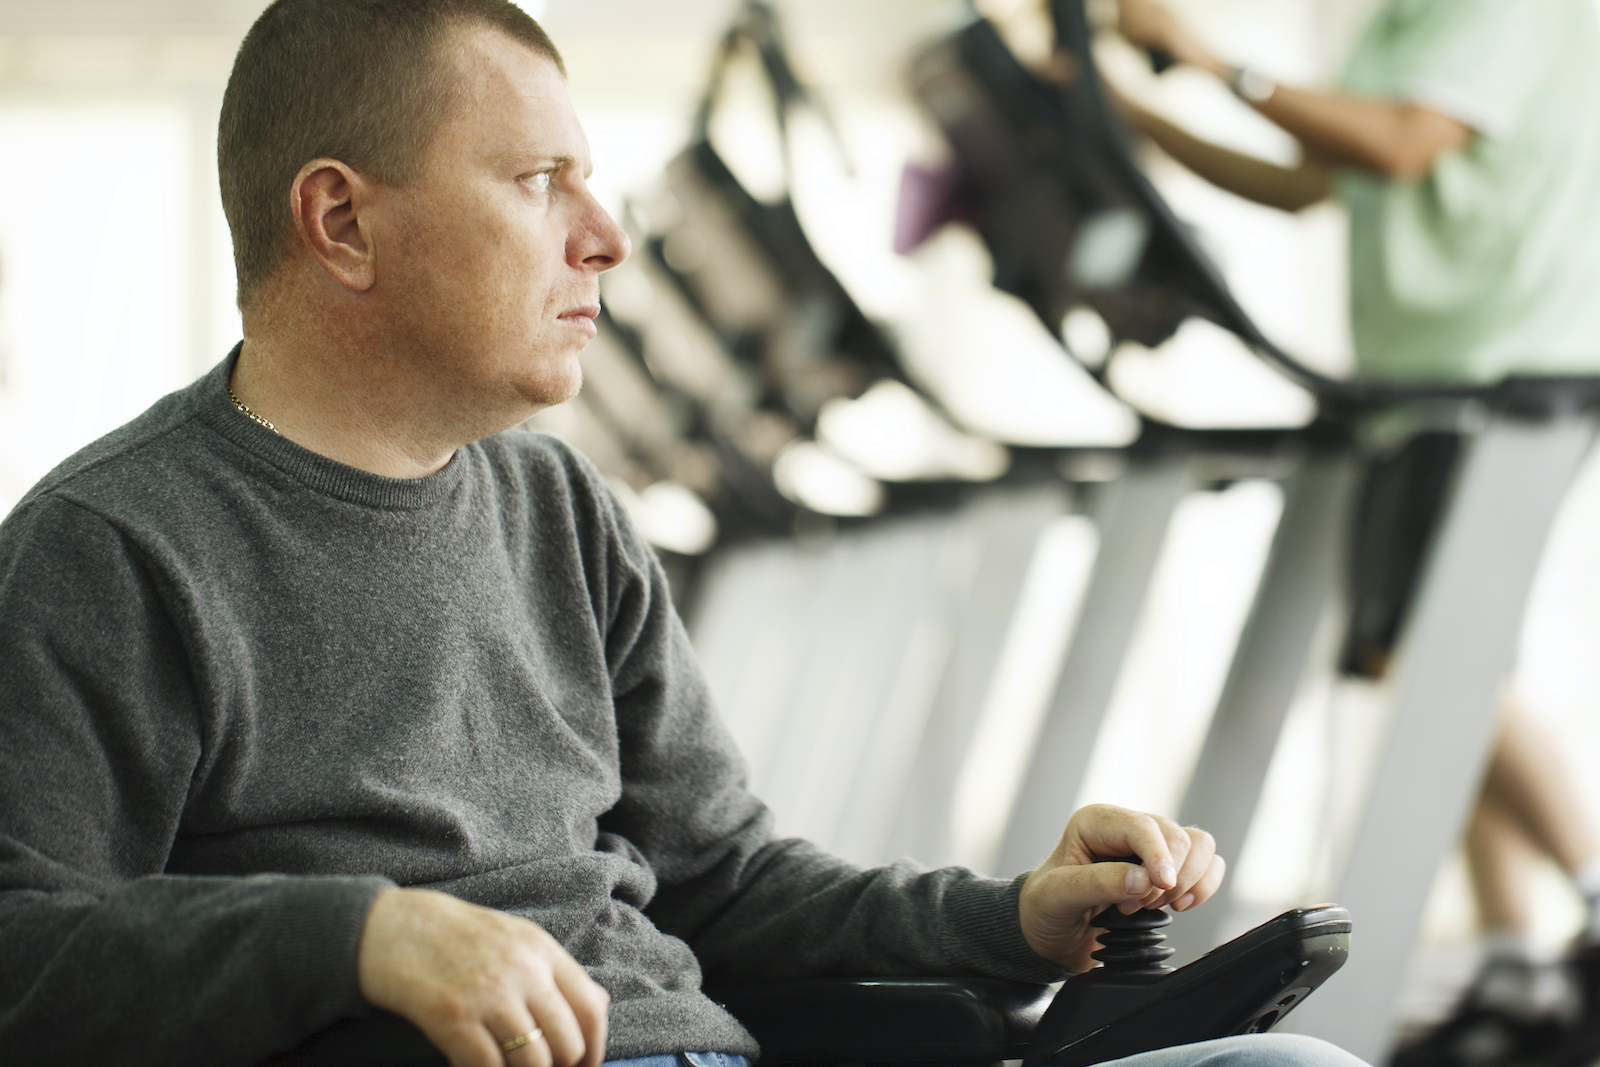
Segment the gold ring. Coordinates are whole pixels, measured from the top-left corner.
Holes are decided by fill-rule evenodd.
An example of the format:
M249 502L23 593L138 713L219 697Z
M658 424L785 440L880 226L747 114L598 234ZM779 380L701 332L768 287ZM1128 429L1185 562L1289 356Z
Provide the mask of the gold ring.
M509 1053L530 1043L542 1035L542 1030L537 1027L501 1043L502 1051Z

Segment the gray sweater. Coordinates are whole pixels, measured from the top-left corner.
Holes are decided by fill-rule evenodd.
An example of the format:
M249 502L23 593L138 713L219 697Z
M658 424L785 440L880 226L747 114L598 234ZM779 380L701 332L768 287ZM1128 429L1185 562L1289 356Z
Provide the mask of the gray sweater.
M356 982L356 947L371 900L387 885L425 886L529 918L553 934L611 994L611 1058L689 1049L755 1053L750 1035L699 992L701 981L748 982L832 974L979 974L1047 982L1061 973L1027 949L1016 923L1017 883L904 865L861 871L796 840L778 840L717 717L656 561L589 463L551 437L512 431L459 450L442 472L417 480L384 479L325 459L247 420L225 397L232 360L67 461L32 490L0 527L0 1062L247 1065L365 1007Z

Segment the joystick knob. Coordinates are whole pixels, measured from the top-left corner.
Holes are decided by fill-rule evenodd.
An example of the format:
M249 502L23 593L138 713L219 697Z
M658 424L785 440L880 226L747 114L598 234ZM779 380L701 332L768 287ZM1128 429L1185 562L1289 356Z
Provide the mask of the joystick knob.
M1175 950L1165 944L1165 935L1160 930L1171 923L1171 915L1163 908L1136 911L1126 916L1114 905L1105 909L1092 920L1091 926L1106 930L1099 938L1102 947L1092 955L1109 975L1159 975L1173 970L1162 962L1172 955Z

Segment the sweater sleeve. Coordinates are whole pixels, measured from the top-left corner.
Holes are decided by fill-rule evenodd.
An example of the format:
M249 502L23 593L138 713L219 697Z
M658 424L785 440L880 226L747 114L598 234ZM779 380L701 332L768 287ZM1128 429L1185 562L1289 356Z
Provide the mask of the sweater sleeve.
M613 569L609 640L623 774L623 798L603 821L602 829L624 836L643 852L658 878L657 892L646 912L661 930L684 939L696 951L708 982L747 982L850 975L911 975L988 976L1039 982L1059 981L1067 972L1033 953L1021 935L1017 903L1022 879L996 881L957 867L926 872L907 862L863 871L799 839L774 840L770 812L747 791L745 767L712 705L710 694L655 557L620 514L616 515L619 556Z
M249 1064L341 1018L365 1010L356 984L355 955L368 907L387 882L376 878L188 877L163 874L206 738L182 626L164 604L158 579L109 523L70 502L45 494L27 499L0 527L0 961L0 1045L15 1061L60 1064Z

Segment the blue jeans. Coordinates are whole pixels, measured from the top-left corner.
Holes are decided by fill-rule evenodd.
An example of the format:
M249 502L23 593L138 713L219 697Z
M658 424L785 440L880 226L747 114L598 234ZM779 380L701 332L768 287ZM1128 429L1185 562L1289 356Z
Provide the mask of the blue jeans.
M1145 1052L1109 1062L1120 1067L1367 1067L1364 1061L1331 1043L1304 1035L1268 1033L1241 1035Z
M741 1055L716 1052L685 1052L674 1054L660 1054L648 1056L606 1061L603 1067L750 1067L748 1059Z
M1105 1067L1216 1067L1368 1067L1363 1061L1340 1048L1319 1039L1293 1034L1262 1034L1236 1036L1142 1053L1109 1062ZM608 1061L605 1067L750 1067L744 1056L711 1052L660 1055Z

